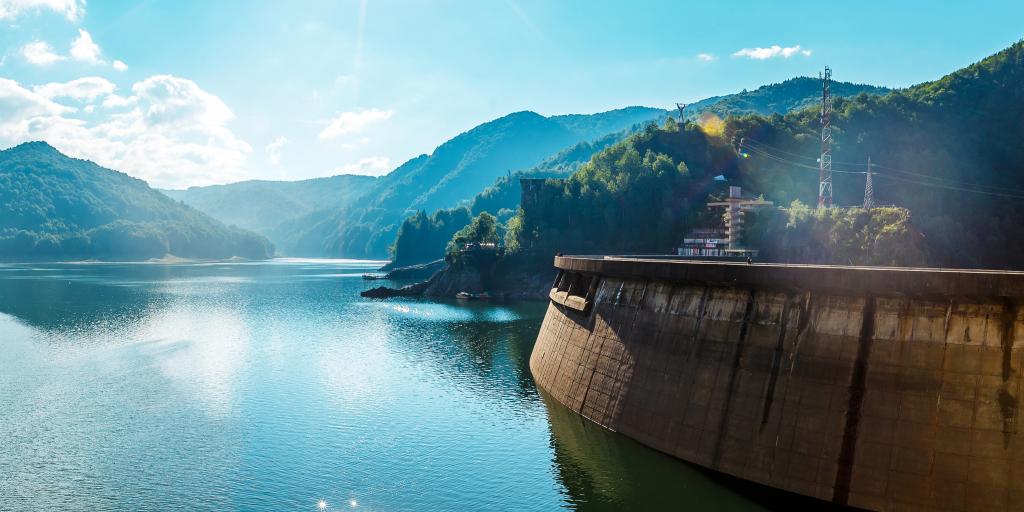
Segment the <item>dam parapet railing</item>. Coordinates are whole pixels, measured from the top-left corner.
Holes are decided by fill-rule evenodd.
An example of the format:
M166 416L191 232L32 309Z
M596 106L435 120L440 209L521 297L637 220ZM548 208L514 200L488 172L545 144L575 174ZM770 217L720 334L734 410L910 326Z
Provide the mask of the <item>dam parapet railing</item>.
M1024 355L1024 272L748 263L636 256L560 256L554 260L559 272L530 363L537 384L564 405L595 422L673 456L735 476L831 502L870 509L1005 510L1024 508L1024 442L1017 417Z

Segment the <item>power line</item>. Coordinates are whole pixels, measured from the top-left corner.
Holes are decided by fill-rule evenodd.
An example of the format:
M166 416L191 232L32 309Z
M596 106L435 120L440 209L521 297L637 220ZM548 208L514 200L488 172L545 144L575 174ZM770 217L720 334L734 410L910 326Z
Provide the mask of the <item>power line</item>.
M772 152L781 153L810 161L818 161L813 157L799 154L776 147L749 137L742 137L740 146L756 151L762 154ZM910 171L872 162L871 166L888 170L891 173L903 174L923 179L940 181L954 184L966 184L961 180L953 179ZM989 189L1002 192L1008 189L1004 186L988 185L980 183L967 183L968 186ZM833 160L833 165L839 164L845 166L864 167L868 164ZM844 171L833 169L833 172L856 173L865 174L865 171ZM786 162L792 165L800 165L817 170L820 168L793 162ZM776 155L772 155L775 159L782 158ZM875 177L879 175L878 171L873 173ZM1020 194L1024 194L1024 190L1019 190Z
M994 196L1016 199L1020 199L1024 200L1024 194L1017 195L1008 193L988 191L935 183L930 183L913 180L893 175L887 174L875 173L875 176L884 177L908 183L927 186L949 190L966 192Z
M750 137L743 137L742 141L746 143L752 143L757 146L770 149L773 151L816 162L817 164L818 158L788 151L757 140ZM850 166L863 167L867 165L863 163L839 161L833 160L833 164L848 165ZM878 166L876 163L872 165Z
M907 183L949 190L958 191L1016 199L1024 199L1024 191L1016 190L1010 190L1000 187L998 192L991 190L981 190L985 188L996 188L988 185L966 183L922 174L885 167L891 171L887 173L870 172L873 177L883 177ZM749 150L754 154L787 166L812 171L820 171L820 168L793 161L777 155L773 155L764 149L749 145L745 140L740 143L741 148ZM917 176L926 179L946 181L954 184L937 183L917 180L897 175L901 173ZM832 169L832 173L853 174L867 175L868 171L853 171ZM883 167L872 162L871 166Z
M741 143L741 147L751 151L758 155L784 164L816 171L820 171L820 167L812 166L786 159L770 153L763 149L745 145L744 143ZM833 169L833 173L854 174L865 174L865 171L861 171L839 170Z

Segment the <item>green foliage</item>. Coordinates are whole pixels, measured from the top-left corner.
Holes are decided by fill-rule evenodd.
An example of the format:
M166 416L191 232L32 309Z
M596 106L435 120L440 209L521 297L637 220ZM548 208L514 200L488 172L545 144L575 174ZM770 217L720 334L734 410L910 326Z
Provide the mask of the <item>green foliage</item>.
M498 178L495 183L473 198L471 208L475 214L484 211L495 212L502 208L515 209L519 204L520 197L519 178L557 178L566 177L576 171L597 153L639 131L648 123L634 124L631 128L604 136L591 142L583 142L562 151L530 169L513 173L511 178L503 176ZM811 105L820 100L820 81L805 77L799 77L776 84L763 86L754 91L710 98L689 105L686 110L688 119L695 119L706 111L722 116L756 113L767 114L784 113ZM888 89L867 85L833 82L833 93L836 97L886 93ZM667 132L678 131L677 119L663 113L663 130Z
M346 207L314 213L284 224L281 229L292 232L294 241L287 244L296 254L355 257L384 257L393 243L401 222L421 210L430 211L455 207L472 198L501 176L507 177L510 172L534 167L556 152L656 117L664 111L641 107L632 107L598 114L545 117L532 112L518 112L478 126L447 141L430 154L416 157L375 182L362 197ZM514 202L489 205L483 208L493 213L503 208L515 209ZM513 192L518 195L518 181Z
M59 260L101 258L111 260L139 260L163 257L168 254L194 258L225 258L230 257L265 258L273 255L273 247L265 238L221 223L152 189L144 182L121 173L105 169L87 161L68 158L44 142L31 142L0 152L0 260Z
M789 112L817 106L821 98L821 82L818 78L804 77L797 77L778 83L765 85L751 91L705 99L688 105L686 111L690 119L695 119L704 113L711 113L723 118L730 116L739 116L753 114L768 116L775 114L785 114ZM860 94L875 95L882 95L891 91L886 88L863 84L833 81L831 85L831 93L835 98L856 96Z
M446 245L458 231L469 225L472 221L472 217L467 207L439 210L429 216L422 210L403 221L391 250L392 254L392 266L399 267L428 262L442 258L445 254L444 250Z
M706 136L692 122L682 130L667 131L651 124L640 132L600 152L566 180L546 180L540 198L510 221L508 251L540 254L602 252L631 253L664 253L672 251L687 226L692 224L705 197L716 185L712 178L717 174L730 171L736 164L732 149L721 140Z
M470 224L464 227L454 234L446 247L446 256L451 257L457 257L461 249L468 244L479 244L492 243L497 244L501 239L501 228L498 223L496 218L487 212L483 212L474 218Z
M746 214L747 243L760 249L760 257L765 260L782 262L898 266L922 266L930 263L921 233L912 223L909 210L896 207L883 207L867 210L860 208L842 209L838 208L812 209L795 200L786 211L767 209Z
M513 216L506 222L506 231L504 241L506 252L510 254L516 254L521 253L520 237L524 236L523 229L523 215L522 208L519 208Z
M966 192L963 188L1018 192L1024 190L1024 153L1017 148L1024 132L1019 113L1024 106L1024 89L1019 85L1024 77L1024 42L940 79L879 97L866 95L836 101L832 118L834 162L866 162L868 155L878 165L874 183L876 203L897 205L914 212L914 225L922 232L929 262L941 266L1005 268L1022 268L1019 240L1024 239L1024 228L1018 220L1024 216L1024 200ZM727 120L726 137L733 141L745 136L786 152L785 156L815 166L814 156L820 151L817 133L820 128L817 109L811 108L787 115L772 117L746 116ZM753 153L733 177L750 190L763 191L767 198L783 204L798 198L813 203L817 194L816 171L779 162ZM841 205L860 204L864 185L864 175L837 173L834 177L835 202Z

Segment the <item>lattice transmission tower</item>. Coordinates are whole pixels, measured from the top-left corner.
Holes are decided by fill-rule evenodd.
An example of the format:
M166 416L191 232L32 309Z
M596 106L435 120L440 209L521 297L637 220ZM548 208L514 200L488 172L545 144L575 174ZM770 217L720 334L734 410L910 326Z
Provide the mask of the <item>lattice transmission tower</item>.
M867 165L865 188L863 206L864 209L870 209L874 207L874 198L872 178L872 168L871 159L869 155Z
M680 118L680 126L684 125L685 123L685 119L684 112L687 105L688 104L682 103L676 103L677 108L679 112Z
M821 149L819 181L819 189L818 208L831 207L833 201L831 145L832 139L830 120L832 109L832 102L830 91L831 69L826 66L823 75L821 75L823 87L821 111L821 122L822 126L821 137Z

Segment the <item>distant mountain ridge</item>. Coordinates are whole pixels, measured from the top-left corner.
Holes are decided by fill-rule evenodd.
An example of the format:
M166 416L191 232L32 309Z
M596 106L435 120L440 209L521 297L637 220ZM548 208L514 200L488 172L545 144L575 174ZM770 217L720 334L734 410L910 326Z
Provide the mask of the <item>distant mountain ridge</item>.
M724 119L731 115L759 114L763 115L782 114L803 109L821 102L821 80L808 77L797 77L775 84L764 85L755 90L713 97L689 104L685 110L688 120L697 120L705 112L713 113ZM624 139L637 130L623 130L592 141L582 142L553 155L533 168L520 171L500 178L473 198L471 209L474 214L486 211L495 213L504 208L515 209L519 202L519 189L518 180L523 178L567 177L591 159L593 155ZM845 82L833 82L831 86L832 94L838 98L855 96L859 94L878 95L889 93L890 88ZM665 113L678 117L677 111L672 110Z
M593 138L594 134L605 130L616 131L663 116L664 110L645 107L629 107L597 114L554 116L548 117L532 112L517 112L480 125L460 134L439 146L430 154L411 159L374 183L363 197L349 206L326 215L314 214L300 222L293 223L293 227L303 231L285 248L298 254L343 257L386 258L398 227L404 218L419 210L431 211L451 207L470 199L501 176L518 169L529 168L562 149Z
M470 206L474 214L485 211L497 214L502 208L515 209L519 202L518 179L525 177L553 177L570 175L597 152L617 142L651 122L660 122L676 112L646 107L630 107L600 113L545 116L527 111L513 113L464 131L436 148L433 152L410 159L390 173L372 181L352 186L352 193L323 208L279 207L271 201L262 201L266 208L225 208L210 187L166 193L220 219L270 236L283 254L291 255L372 258L387 258L401 222L419 211L432 212L462 204ZM803 76L754 90L710 98L689 105L687 115L694 119L704 112L712 112L722 117L732 114L761 113L786 113L820 100L820 81ZM292 205L291 195L272 189L288 187L282 182L247 182L225 186L224 191L246 191L260 183L266 197L282 197L277 204ZM834 82L832 91L837 97L886 92L884 87Z
M335 176L295 181L280 181L252 180L223 185L192 187L182 190L159 190L173 199L181 201L225 223L255 232L267 237L280 248L290 235L290 222L316 212L343 208L362 196L378 178L370 176L354 175L339 175Z
M28 142L0 152L0 261L94 259L117 260L143 260L171 255L187 258L216 259L234 257L259 259L273 256L274 249L267 239L246 231L228 226L149 187L145 182L122 173L101 167L89 161L70 158L44 142Z
M795 77L779 83L763 85L751 91L745 90L739 93L712 97L689 104L686 109L688 119L696 119L706 112L713 113L723 118L732 115L757 114L762 115L783 114L820 104L822 92L822 82L820 78L804 77ZM861 93L872 95L885 95L893 90L886 87L838 81L832 81L830 85L830 93L834 98L853 97Z

